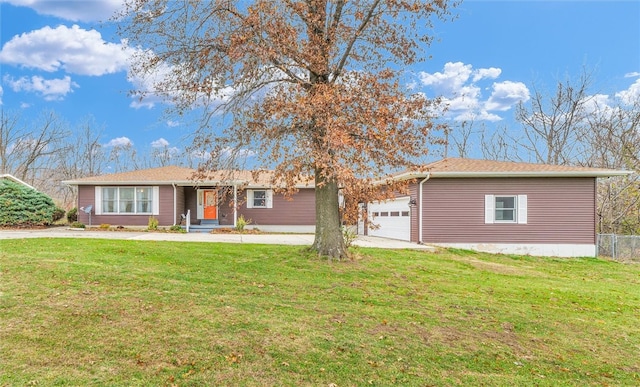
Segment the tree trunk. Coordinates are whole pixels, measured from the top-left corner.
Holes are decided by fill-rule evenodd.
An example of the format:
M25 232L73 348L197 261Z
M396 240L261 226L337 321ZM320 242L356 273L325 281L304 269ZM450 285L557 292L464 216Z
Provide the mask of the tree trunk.
M315 240L311 248L321 255L336 259L347 258L347 252L342 233L339 204L339 192L337 183L334 181L326 181L321 174L321 170L315 170L315 190L316 212L316 223Z

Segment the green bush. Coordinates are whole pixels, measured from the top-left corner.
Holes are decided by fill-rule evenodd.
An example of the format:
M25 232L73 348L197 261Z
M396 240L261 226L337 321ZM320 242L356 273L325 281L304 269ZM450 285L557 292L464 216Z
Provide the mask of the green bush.
M72 228L80 228L84 229L85 227L86 226L82 223L80 222L75 221L77 222L73 222L71 225Z
M67 217L68 223L72 223L77 221L78 219L78 211L77 207L75 207L73 208L67 212Z
M43 226L52 224L55 220L57 208L52 199L46 195L35 190L9 180L5 179L0 180L0 226Z
M240 215L237 220L236 223L236 227L235 225L236 231L237 231L241 233L244 232L245 227L251 223L251 220L246 220L243 215Z
M169 227L169 230L173 232L186 233L186 230L184 229L179 225L173 225Z
M59 207L56 207L56 208L53 215L53 221L55 222L61 219L65 216L65 210Z
M150 216L148 222L148 230L158 230L158 227L159 223L158 219L152 216Z

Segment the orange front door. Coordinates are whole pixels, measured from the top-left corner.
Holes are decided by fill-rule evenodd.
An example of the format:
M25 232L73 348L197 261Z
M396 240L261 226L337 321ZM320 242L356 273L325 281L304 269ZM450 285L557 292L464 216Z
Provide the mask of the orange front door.
M217 219L217 191L204 191L204 219Z

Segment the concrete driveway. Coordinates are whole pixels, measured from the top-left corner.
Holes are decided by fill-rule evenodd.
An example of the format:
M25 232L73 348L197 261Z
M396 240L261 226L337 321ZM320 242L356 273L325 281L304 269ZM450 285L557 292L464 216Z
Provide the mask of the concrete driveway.
M83 238L106 239L163 241L190 242L212 242L295 245L312 245L315 236L311 234L230 234L190 233L178 233L135 231L113 231L75 230L64 227L54 227L56 228L25 230L0 230L0 239L47 238ZM353 244L357 246L377 248L396 249L411 249L434 250L433 246L421 245L404 241L368 236L358 236Z

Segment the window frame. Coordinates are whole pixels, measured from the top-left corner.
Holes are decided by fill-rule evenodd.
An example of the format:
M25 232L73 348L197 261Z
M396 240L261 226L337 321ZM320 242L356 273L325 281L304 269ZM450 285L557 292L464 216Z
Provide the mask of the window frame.
M266 189L264 190L253 190L252 204L252 208L267 208L267 191Z
M159 186L95 186L95 209L96 215L140 215L144 216L155 215L159 215ZM115 195L105 195L105 190L110 190ZM133 192L132 197L123 196L124 192L128 193ZM140 209L146 207L149 211L141 211ZM130 207L133 211L126 211Z
M518 224L528 224L528 196L525 194L520 194L516 195L512 194L487 194L485 197L485 224L505 224L509 225ZM513 220L496 219L496 213L501 210L504 211L504 208L498 208L496 204L498 198L514 198L514 206L513 210L514 218ZM509 210L512 208L508 208L505 210Z
M268 209L273 208L273 190L266 188L258 188L254 189L247 189L246 208L263 209ZM255 195L256 192L264 192L264 198L256 198ZM265 201L263 205L256 205L255 201L256 199Z
M518 223L518 195L494 195L494 223ZM498 203L500 199L504 199L502 200L503 204L505 199L513 199L513 207L498 207ZM504 219L504 215L500 220L498 214L499 211L503 212L510 211L512 215L512 219Z

